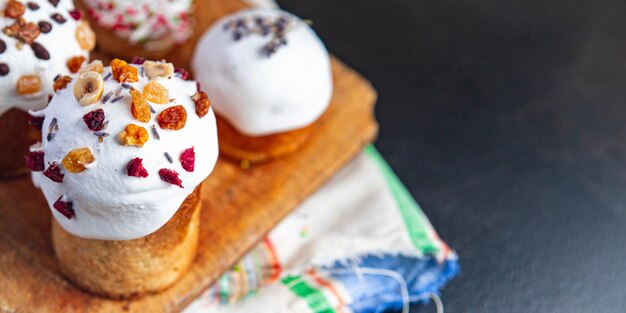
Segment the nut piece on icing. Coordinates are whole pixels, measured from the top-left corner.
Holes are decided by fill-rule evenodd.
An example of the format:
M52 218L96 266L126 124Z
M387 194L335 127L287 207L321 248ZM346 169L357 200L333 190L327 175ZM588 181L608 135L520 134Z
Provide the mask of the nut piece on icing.
M31 22L26 22L22 17L18 17L12 25L4 27L2 31L8 36L13 37L28 45L32 44L39 35L40 31L39 27L35 24Z
M197 115L201 118L205 116L208 114L210 107L210 100L208 96L205 92L201 91L199 91L191 97L194 102Z
M94 71L91 71L80 74L80 75L74 85L73 89L73 93L76 99L80 105L85 106L92 104L98 101L101 97L104 90L104 82L102 76L98 73Z
M125 128L125 130L118 135L119 142L123 145L130 145L134 146L141 147L147 142L149 137L147 130L143 127L133 124L128 124Z
M82 67L79 71L79 73L83 73L91 71L99 72L97 73L102 74L103 72L103 65L102 61L98 60L95 60L90 63Z
M19 78L17 82L16 92L21 95L33 94L39 92L41 89L41 82L39 76L35 75L24 75Z
M94 31L90 28L89 23L83 20L79 24L76 29L75 34L76 39L79 45L83 50L92 51L95 47L96 41L96 37Z
M71 151L66 155L62 161L63 166L68 172L75 173L81 173L86 169L85 165L92 164L95 160L95 158L89 149L85 147L83 148L75 149Z
M174 67L172 63L157 62L151 61L145 61L143 65L146 75L151 79L158 78L156 77L167 78L173 76L174 72Z

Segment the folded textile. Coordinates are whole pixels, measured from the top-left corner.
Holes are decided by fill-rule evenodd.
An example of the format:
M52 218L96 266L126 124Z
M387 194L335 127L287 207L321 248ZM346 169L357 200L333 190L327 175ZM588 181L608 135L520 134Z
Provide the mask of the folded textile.
M459 272L457 256L439 237L419 207L374 147L370 146L357 158L284 220L263 240L230 270L222 275L213 286L189 306L185 312L380 312L407 308L409 303L424 301L437 294L444 284Z

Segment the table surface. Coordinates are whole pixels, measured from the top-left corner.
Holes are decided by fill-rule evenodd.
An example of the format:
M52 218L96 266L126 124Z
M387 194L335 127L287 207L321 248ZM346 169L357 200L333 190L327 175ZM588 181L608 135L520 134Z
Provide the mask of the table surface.
M381 95L377 109L381 130L377 146L421 205L444 240L459 251L463 273L444 289L443 298L447 312L626 312L626 248L626 56L626 1L513 1L491 0L452 1L444 0L315 0L283 0L283 7L315 22L315 27L331 51L371 79ZM432 307L417 307L416 312L433 312Z

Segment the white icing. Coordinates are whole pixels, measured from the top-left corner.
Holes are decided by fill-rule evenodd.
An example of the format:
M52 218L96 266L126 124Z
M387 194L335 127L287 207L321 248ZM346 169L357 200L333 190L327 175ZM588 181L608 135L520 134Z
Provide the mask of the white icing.
M123 99L112 104L113 95L104 106L101 101L85 107L79 105L73 95L73 82L55 96L47 108L32 114L45 116L42 130L43 140L41 148L45 153L45 168L52 162L57 162L64 176L63 183L55 183L40 172L33 172L32 177L35 185L41 188L55 218L65 230L78 237L107 240L131 240L151 234L165 224L179 208L184 200L213 170L218 154L217 134L214 115L212 110L202 119L195 112L195 105L191 97L197 90L195 82L174 77L157 81L169 90L169 97L176 100L166 105L151 104L156 111L149 123L142 123L133 118L130 108L131 100L128 89L122 89ZM69 151L82 147L88 147L96 159L85 171L75 174L69 172L60 164ZM187 121L185 127L177 131L161 129L155 119L161 111L175 105L183 105L187 112ZM121 145L116 137L128 124L143 126L149 132L149 139L142 148ZM83 121L83 115L99 108L104 110L108 125L105 131L110 134L101 144ZM146 178L127 176L127 163L137 157L142 158L144 166L150 175ZM76 216L68 219L53 208L53 204L61 195L73 203ZM182 168L179 159L181 152L194 146L196 159L194 172L188 172ZM184 189L160 180L158 171L163 168L172 169L179 173ZM48 142L46 138L50 122L56 116L60 128L52 141ZM117 91L122 86L111 77L105 84L104 96L110 91ZM149 80L142 76L139 81L130 85L141 91ZM156 139L151 130L151 125L156 125L161 140ZM167 151L173 159L173 164L169 163L165 156ZM110 68L106 66L103 76L110 72Z
M40 43L50 54L50 60L39 60L34 54L30 46L24 44L20 51L16 45L19 40L0 32L0 39L6 43L6 51L0 55L0 63L6 63L9 67L9 73L5 76L0 76L0 115L11 108L19 108L23 110L40 109L47 105L48 95L53 93L52 85L54 77L58 74L68 75L67 61L76 56L84 56L88 61L89 57L88 51L82 50L75 38L75 33L79 22L73 19L68 12L74 9L73 1L69 0L63 0L55 7L47 1L36 1L40 8L36 10L32 10L27 7L23 16L24 20L36 24L40 21L50 22L52 29L49 33L41 33L34 42ZM16 85L18 80L21 75L39 75L42 89L37 94L23 95L16 94ZM16 19L0 16L0 29L13 24ZM61 15L67 20L63 25L52 20L50 16L56 13ZM5 8L7 1L0 1L0 8Z
M211 96L212 104L216 112L231 123L239 132L251 136L260 136L284 132L305 127L311 124L326 110L332 95L332 76L329 55L323 44L312 29L298 18L284 11L273 9L250 9L223 18L202 36L196 48L192 61L192 68L196 78ZM224 30L225 24L238 18L251 19L258 16L274 19L286 15L296 20L295 25L286 32L287 45L279 48L276 53L269 57L262 52L263 48L273 37L253 34L235 42L231 31Z
M118 36L126 39L133 44L141 43L146 50L160 50L166 48L170 45L184 43L192 33L191 23L189 21L189 15L192 5L192 0L136 0L132 1L124 0L82 0L89 9L89 14L102 26L111 29Z

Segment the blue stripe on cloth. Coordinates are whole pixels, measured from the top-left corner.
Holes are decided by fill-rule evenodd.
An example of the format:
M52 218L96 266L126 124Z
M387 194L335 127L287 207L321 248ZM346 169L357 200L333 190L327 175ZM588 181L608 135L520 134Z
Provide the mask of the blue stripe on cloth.
M401 256L385 255L381 257L373 256L365 257L355 264L336 263L329 267L324 267L321 272L327 272L332 278L340 283L353 298L349 306L354 313L380 313L390 311L401 310L403 306L402 297L398 280L392 277L383 275L375 275L366 273L358 274L356 267L366 269L387 270L392 271L403 277L406 282L409 295L413 303L419 302L428 299L428 295L433 293L437 294L446 282L458 274L460 270L457 258L447 260L439 264L433 256L427 256L421 259Z

